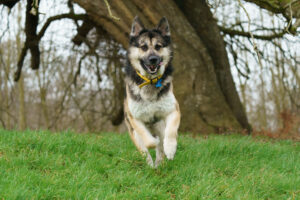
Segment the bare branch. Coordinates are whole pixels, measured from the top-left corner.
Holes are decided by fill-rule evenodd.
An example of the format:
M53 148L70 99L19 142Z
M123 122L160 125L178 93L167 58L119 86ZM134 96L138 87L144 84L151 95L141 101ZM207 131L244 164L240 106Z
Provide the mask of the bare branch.
M31 55L31 68L34 69L38 69L39 67L40 60L39 41L37 38L36 29L37 31L38 21L38 15L32 15L30 12L32 8L33 0L27 0L26 13L25 32L26 36L26 40L18 61L17 70L15 73L14 81L18 81L21 75L21 73L23 65L24 60L28 49L30 49Z
M23 65L24 60L28 49L31 49L31 53L35 55L36 56L32 56L32 67L33 69L37 69L39 64L39 51L38 46L39 42L44 35L46 31L50 24L54 21L69 18L67 19L82 20L88 19L86 14L82 14L64 13L66 14L62 14L50 17L47 20L40 31L37 35L35 33L35 37L32 37L32 31L31 29L29 34L28 32L29 38L27 35L25 44L20 55L17 67L17 71L15 72L14 81L18 81L21 75L21 73ZM28 14L32 16L34 15ZM27 23L27 18L26 21Z
M50 17L49 17L38 34L37 37L40 40L44 35L47 29L52 22L55 21L63 19L67 19L80 20L84 20L88 19L88 16L85 14L76 14L70 13L67 13L58 15Z
M10 8L11 9L14 5L20 1L21 0L0 0L0 5L4 5Z
M241 31L224 27L220 26L219 25L219 29L225 34L232 36L240 36L244 37L251 38L251 36L250 32ZM270 41L277 38L281 38L287 33L286 30L281 31L283 32L276 33L269 35L259 35L253 34L253 36L255 39L266 40Z
M248 2L254 3L259 6L259 7L270 11L277 14L281 14L287 18L291 18L289 9L289 5L291 5L294 17L296 18L300 18L300 14L299 10L300 6L300 0L287 0L289 1L275 0L272 1L268 0L244 0Z
M14 81L18 81L20 78L22 70L24 59L25 59L28 48L26 45L22 48L22 50L18 61L17 68L17 69L14 75Z
M241 6L245 13L248 19L248 29L250 36L252 40L252 42L253 48L257 55L258 61L261 68L262 68L261 56L258 50L257 45L254 39L254 37L251 31L250 30L251 23L251 19L249 15L249 14L244 6L241 2L241 0L238 0L239 5Z
M81 42L82 44L84 37L85 39L87 35L94 26L92 22L89 20L84 20L82 25L81 26L77 28L77 35L72 39L73 43L77 45L81 45Z
M113 19L118 21L121 19L113 15L109 4L108 1L109 0L104 0L105 3L108 10L109 16Z

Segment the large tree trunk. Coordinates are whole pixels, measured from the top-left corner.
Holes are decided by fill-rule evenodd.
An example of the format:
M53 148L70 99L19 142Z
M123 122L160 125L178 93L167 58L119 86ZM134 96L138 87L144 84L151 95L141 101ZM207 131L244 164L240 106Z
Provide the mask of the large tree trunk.
M184 0L186 1L176 0L177 4L181 9L195 30L206 47L210 56L211 56L216 74L218 83L224 96L226 101L233 112L238 121L242 126L248 130L252 129L251 128L246 117L245 111L239 97L232 77L230 69L230 65L228 59L224 41L221 35L220 36L220 31L214 18L208 6L204 0L197 1L191 0Z
M182 122L180 127L181 131L188 131L196 133L208 133L217 132L230 129L237 130L244 128L249 129L249 125L244 111L238 97L230 72L227 55L226 54L224 44L221 45L221 52L216 50L223 41L217 29L210 32L216 35L216 41L211 37L207 40L213 40L213 45L209 42L204 42L207 34L201 33L201 21L204 20L207 27L211 25L216 27L216 22L213 20L211 15L201 15L198 13L210 13L208 6L200 6L195 9L190 9L191 13L189 16L186 9L180 10L173 0L155 1L126 0L120 1L109 1L113 14L122 20L117 21L109 17L107 8L103 0L73 0L85 9L87 13L93 21L104 29L126 48L128 47L128 38L131 24L134 16L138 15L142 20L146 26L151 27L155 26L162 16L166 16L170 22L174 51L174 55L173 64L175 69L174 76L174 88L175 94L179 102L182 114ZM221 53L220 58L216 54ZM221 64L224 60L226 64ZM221 59L216 61L215 59Z

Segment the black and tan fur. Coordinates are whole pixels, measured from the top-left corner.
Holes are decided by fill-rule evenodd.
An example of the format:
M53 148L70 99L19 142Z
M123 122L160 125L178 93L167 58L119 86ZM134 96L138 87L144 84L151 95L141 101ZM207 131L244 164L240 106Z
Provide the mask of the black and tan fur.
M172 74L173 69L171 64L172 54L169 25L166 18L162 18L156 28L151 30L146 29L137 17L133 21L130 37L130 46L128 50L128 62L126 68L126 98L124 103L125 115L125 121L130 133L131 138L136 146L147 158L147 163L152 166L158 166L163 159L165 154L168 159L173 159L177 148L177 132L180 122L180 113L179 106L173 93ZM156 159L154 164L148 148L156 148ZM145 82L138 74L138 73L150 80L151 83L140 88L139 85ZM154 84L151 80L160 77L161 85Z

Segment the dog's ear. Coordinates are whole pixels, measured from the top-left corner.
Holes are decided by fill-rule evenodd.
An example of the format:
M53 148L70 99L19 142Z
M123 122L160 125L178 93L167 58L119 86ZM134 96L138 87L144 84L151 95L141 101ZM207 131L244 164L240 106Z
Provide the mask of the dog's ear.
M169 24L166 18L167 17L163 17L158 24L156 29L160 31L161 32L163 36L170 36L170 33Z
M133 37L138 36L138 35L144 28L144 27L138 16L137 15L134 19L132 24L130 36Z

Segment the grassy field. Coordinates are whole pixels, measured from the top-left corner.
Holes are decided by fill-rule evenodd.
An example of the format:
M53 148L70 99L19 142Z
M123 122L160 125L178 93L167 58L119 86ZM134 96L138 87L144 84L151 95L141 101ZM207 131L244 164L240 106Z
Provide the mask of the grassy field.
M84 135L69 133L29 132L31 131L21 132L0 130L0 199L174 199L292 199L300 199L300 143L288 141L264 141L245 136L210 136L206 138L193 138L186 136L180 136L178 150L174 160L165 162L157 169L152 169L146 165L144 161L131 142L128 135L105 134L97 135Z

